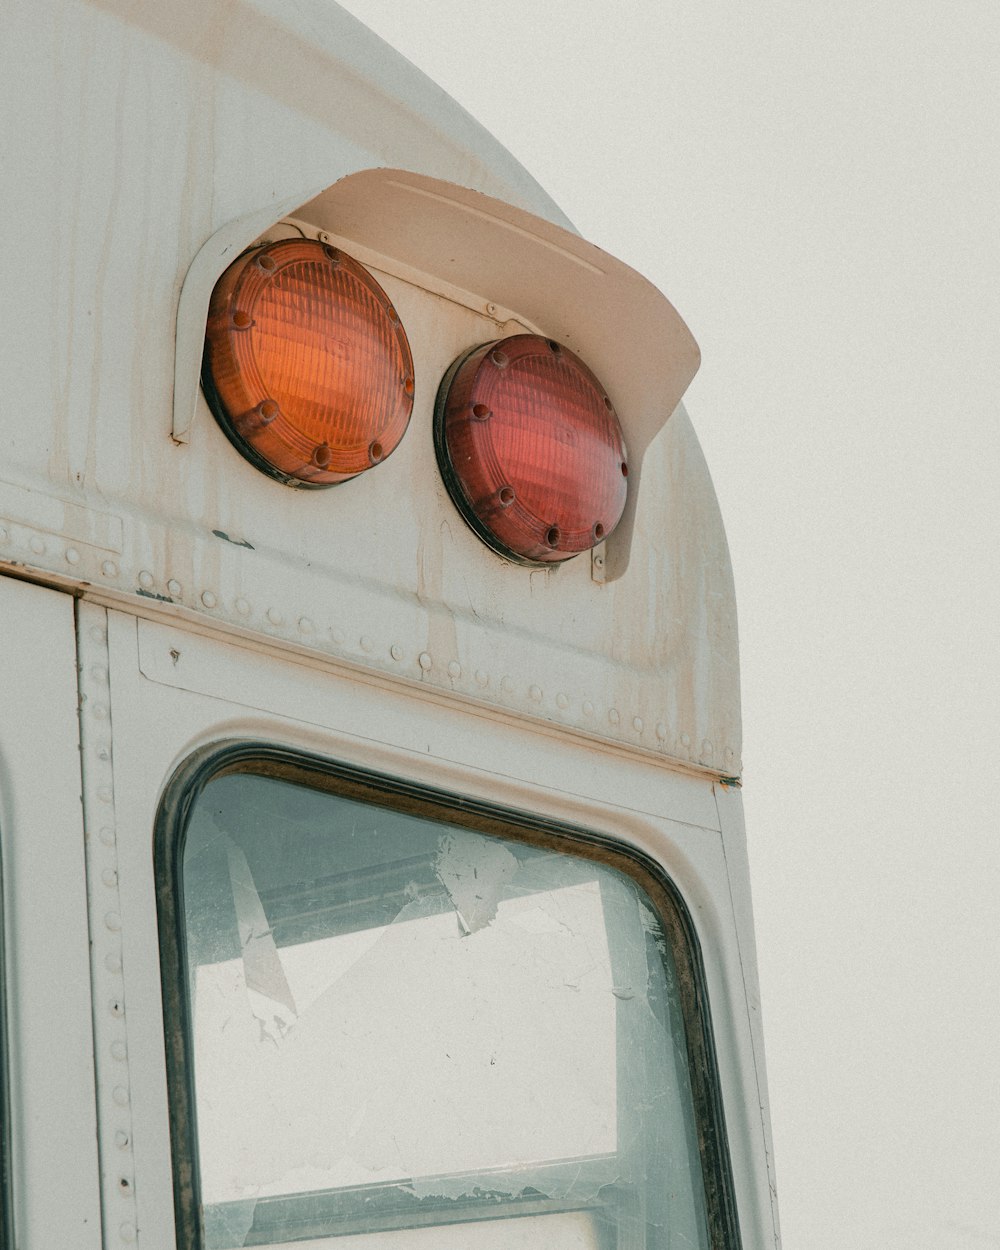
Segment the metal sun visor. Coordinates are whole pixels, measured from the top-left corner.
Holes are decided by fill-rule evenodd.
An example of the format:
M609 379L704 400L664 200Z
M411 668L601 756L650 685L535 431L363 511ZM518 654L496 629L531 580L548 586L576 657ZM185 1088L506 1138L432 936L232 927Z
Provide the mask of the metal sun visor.
M576 352L603 379L621 420L629 458L629 492L622 520L607 541L602 581L616 580L627 570L645 451L672 415L699 367L700 353L695 340L674 307L646 278L586 240L540 217L471 189L401 170L371 169L348 175L325 190L304 200L293 198L230 223L204 243L185 278L178 309L173 438L187 443L198 406L198 382L208 305L217 278L234 258L283 217L294 216L417 272L476 296L485 304L504 308Z

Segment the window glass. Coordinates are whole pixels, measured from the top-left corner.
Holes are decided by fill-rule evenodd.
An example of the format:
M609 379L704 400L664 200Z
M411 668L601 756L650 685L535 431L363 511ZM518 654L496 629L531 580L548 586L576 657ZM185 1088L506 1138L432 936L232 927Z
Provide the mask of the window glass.
M660 917L633 878L599 861L526 841L489 835L269 776L236 773L208 782L193 804L181 853L183 937L198 1195L207 1250L306 1242L312 1250L531 1247L567 1250L708 1246L705 1200L675 962Z

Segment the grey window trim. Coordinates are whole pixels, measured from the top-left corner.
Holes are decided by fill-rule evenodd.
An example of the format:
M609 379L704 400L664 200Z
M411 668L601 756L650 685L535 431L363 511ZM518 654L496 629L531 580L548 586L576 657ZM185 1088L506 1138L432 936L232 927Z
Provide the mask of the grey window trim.
M270 743L236 740L201 748L180 765L165 788L155 822L154 848L177 1245L202 1250L203 1242L193 1084L193 1041L188 1020L182 862L186 828L195 802L209 782L233 773L247 773L305 785L350 799L562 851L607 864L635 879L651 898L671 941L677 972L705 1193L710 1246L715 1250L742 1250L702 954L690 914L679 892L655 861L603 833L450 793Z

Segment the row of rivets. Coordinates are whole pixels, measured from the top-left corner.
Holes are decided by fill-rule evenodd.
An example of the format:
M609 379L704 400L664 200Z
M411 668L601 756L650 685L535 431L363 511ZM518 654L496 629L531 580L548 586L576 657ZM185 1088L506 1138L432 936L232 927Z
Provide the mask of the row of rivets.
M265 616L269 624L277 628L284 628L286 619L284 613L274 605L266 609ZM136 579L143 590L152 591L157 582L152 571L143 568ZM218 595L207 588L200 593L200 602L205 609L212 610L218 608ZM32 534L28 544L34 553L41 555L47 552L46 540L41 534ZM117 578L121 571L115 561L106 558L101 565L101 574L108 578ZM710 762L716 754L714 744L707 739L702 742L698 758L704 762ZM237 597L233 606L238 615L245 618L252 614L251 604L244 597ZM165 584L170 599L181 599L183 592L182 584L172 577ZM310 618L303 616L296 621L299 632L307 637L315 632L315 625ZM418 654L417 662L422 672L427 673L435 666L430 654L425 651ZM662 721L655 725L655 737L661 746L668 742L670 733ZM535 683L528 687L528 698L540 705L544 700L542 688ZM622 715L618 708L610 707L607 714L608 724L617 728L622 724ZM491 685L490 675L479 668L473 675L477 685L485 689ZM450 678L457 681L462 675L462 669L457 660L450 660L446 667ZM555 695L556 706L563 712L571 707L570 697L562 691ZM63 554L67 562L73 565L79 563L81 553L74 547L67 547ZM359 639L360 650L370 655L375 649L374 641L367 634ZM692 745L690 735L683 731L676 739L684 753L689 754ZM592 701L585 699L581 705L583 716L589 720L595 718L596 710ZM642 717L632 716L631 730L640 736L645 733L646 727ZM511 695L515 688L511 677L504 675L499 682L500 691ZM403 648L393 643L388 653L397 664L405 658ZM727 767L731 768L737 763L734 749L726 747L722 755ZM345 641L343 630L331 629L330 635L336 645L343 645ZM9 542L10 535L6 527L0 526L0 545Z
M285 625L285 615L276 607L269 607L264 614L272 626L281 627ZM315 624L309 617L303 616L297 620L298 631L307 637L315 632ZM426 674L435 666L430 652L424 651L417 656L418 667ZM218 606L218 598L212 590L204 590L200 597L204 608L213 609ZM246 598L240 597L233 603L238 615L245 617L251 614L252 608ZM534 703L542 703L544 699L543 689L535 683L528 687L528 696ZM665 723L659 721L654 728L658 743L665 744L670 735ZM556 706L563 712L569 709L572 700L565 692L558 692L555 697ZM458 661L452 660L446 665L449 678L456 680L462 676L462 668ZM139 583L145 589L151 589L156 579L147 569L139 573ZM490 675L478 668L473 676L480 688L487 688L491 683ZM621 725L622 715L618 708L610 707L607 714L608 724L617 727ZM370 636L362 635L359 640L360 650L370 655L376 648ZM399 644L393 643L388 651L395 663L402 662L405 652ZM632 716L631 728L638 735L644 734L646 726L641 716ZM706 740L702 743L700 758L706 761L711 760L714 750L712 743ZM580 708L587 719L594 718L596 711L592 701L584 700ZM500 679L500 688L506 695L514 692L514 682L506 675ZM171 597L180 597L182 586L172 578L166 585ZM333 627L329 634L336 645L344 645L345 639L343 631ZM691 745L690 735L685 732L679 735L679 743L686 751ZM736 753L728 747L725 752L726 764L733 764Z
M278 628L285 625L285 616L277 607L269 607L265 613L267 621ZM423 673L429 672L436 664L429 652L423 651L417 654L417 664ZM306 637L315 633L315 625L311 618L303 616L297 620L298 631ZM544 690L534 682L527 689L529 700L537 704L544 703ZM463 668L457 660L451 659L445 667L452 681L462 678ZM359 649L370 656L377 648L370 635L362 635L358 641ZM662 721L655 724L655 737L662 747L671 736L667 727ZM491 676L481 668L474 672L475 684L484 689L491 685ZM389 647L389 656L398 664L405 659L405 649L396 642ZM622 714L618 708L612 706L607 713L608 724L617 728L622 724ZM555 696L555 704L562 711L570 710L572 699L561 690ZM643 717L636 715L630 721L632 732L641 736L647 731ZM214 592L205 590L201 595L201 603L212 610L219 603ZM699 758L706 763L714 756L713 743L703 740ZM509 675L503 675L498 684L504 694L514 693L515 683ZM586 719L595 719L596 705L589 699L582 702L581 711ZM332 641L339 646L346 644L343 629L333 627L328 631ZM249 616L252 610L248 601L241 597L233 605L241 616ZM678 738L679 745L687 752L691 746L691 736L683 731ZM139 581L146 589L153 584L152 574L142 571ZM181 586L172 580L166 584L172 596L181 594ZM727 766L735 762L735 752L728 747L724 753Z
M122 921L117 850L106 612L91 603L80 605L79 653L84 815L88 833L86 839L87 888L90 913L95 1052L98 1089L99 1141L103 1205L107 1229L117 1228L121 1243L132 1244L137 1239L126 1008L124 993L122 949Z
M285 615L276 607L268 607L265 613L266 620L275 627L282 627L285 623ZM315 625L311 618L302 615L297 622L298 632L309 637L315 632ZM417 656L418 667L425 673L434 668L434 660L428 651L422 651ZM242 596L233 603L239 616L250 616L252 609L250 603ZM214 609L218 604L217 596L211 590L204 590L200 597L205 608ZM377 647L369 635L361 635L358 645L365 654L372 654ZM474 672L475 683L484 689L491 685L490 675L480 668ZM544 691L536 684L530 684L527 695L534 703L543 703ZM455 681L462 676L462 667L456 659L447 663L447 674ZM555 696L556 707L563 711L570 709L571 699L565 692L558 692ZM397 664L404 659L404 649L396 642L389 647L390 658ZM654 728L658 742L665 743L670 735L665 723L659 721ZM608 711L608 722L613 726L621 726L622 716L618 708L612 706ZM334 627L328 632L335 645L345 645L345 635L341 629ZM139 582L144 589L150 589L154 583L153 575L144 569L139 576ZM582 714L589 719L595 718L596 710L592 701L584 700L581 706ZM641 736L645 731L645 724L641 716L632 716L631 729ZM505 675L500 679L500 689L507 694L513 693L515 687L512 679ZM172 579L166 585L173 598L183 593L181 585ZM713 745L706 740L702 745L701 758L707 760L713 756ZM690 734L682 733L679 737L680 745L686 749L691 745ZM725 755L728 764L733 762L736 754L727 748Z
M420 652L417 658L418 666L426 672L434 668L434 660L428 651ZM664 744L670 736L667 725L660 720L655 726L655 734L659 743ZM475 682L484 689L491 684L491 676L482 669L476 669L474 674ZM536 683L528 687L528 696L533 702L540 703L544 701L544 692ZM571 707L571 697L560 691L555 696L556 706L563 712ZM453 679L461 678L463 670L458 661L452 660L447 663L447 674ZM713 743L707 739L702 741L700 758L706 761L711 759L714 753ZM636 715L631 718L631 728L637 734L642 735L647 727L642 717ZM580 707L584 716L591 720L597 712L592 700L584 700ZM619 708L612 707L607 710L610 725L619 726L623 720ZM515 683L511 677L504 675L499 682L502 692L509 694L515 691ZM390 656L397 663L403 660L405 652L400 645L393 643L389 649ZM681 746L686 749L691 747L691 735L682 731L678 739ZM370 653L373 649L370 638L362 636L360 643L362 650ZM727 747L724 753L727 764L733 764L736 752ZM337 630L336 637L338 642L343 643L343 634Z
M59 538L54 536L30 531L27 546L34 555L59 555ZM62 557L72 567L80 563L81 555L77 547L70 545L62 549ZM105 561L101 570L104 575L110 577L117 577L119 573L118 565L111 561ZM11 535L9 529L5 526L0 526L0 546L10 543ZM50 544L55 544L55 549L50 552Z

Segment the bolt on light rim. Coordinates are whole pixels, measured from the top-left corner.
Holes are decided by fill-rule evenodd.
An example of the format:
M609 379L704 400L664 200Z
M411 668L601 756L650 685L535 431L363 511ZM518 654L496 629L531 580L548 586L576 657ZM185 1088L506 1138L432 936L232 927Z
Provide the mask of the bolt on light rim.
M625 509L628 463L620 422L606 390L585 363L565 346L541 336L525 334L480 345L456 360L441 381L435 415L435 445L442 475L455 505L474 532L498 554L520 563L543 566L559 563L598 545L612 533Z

